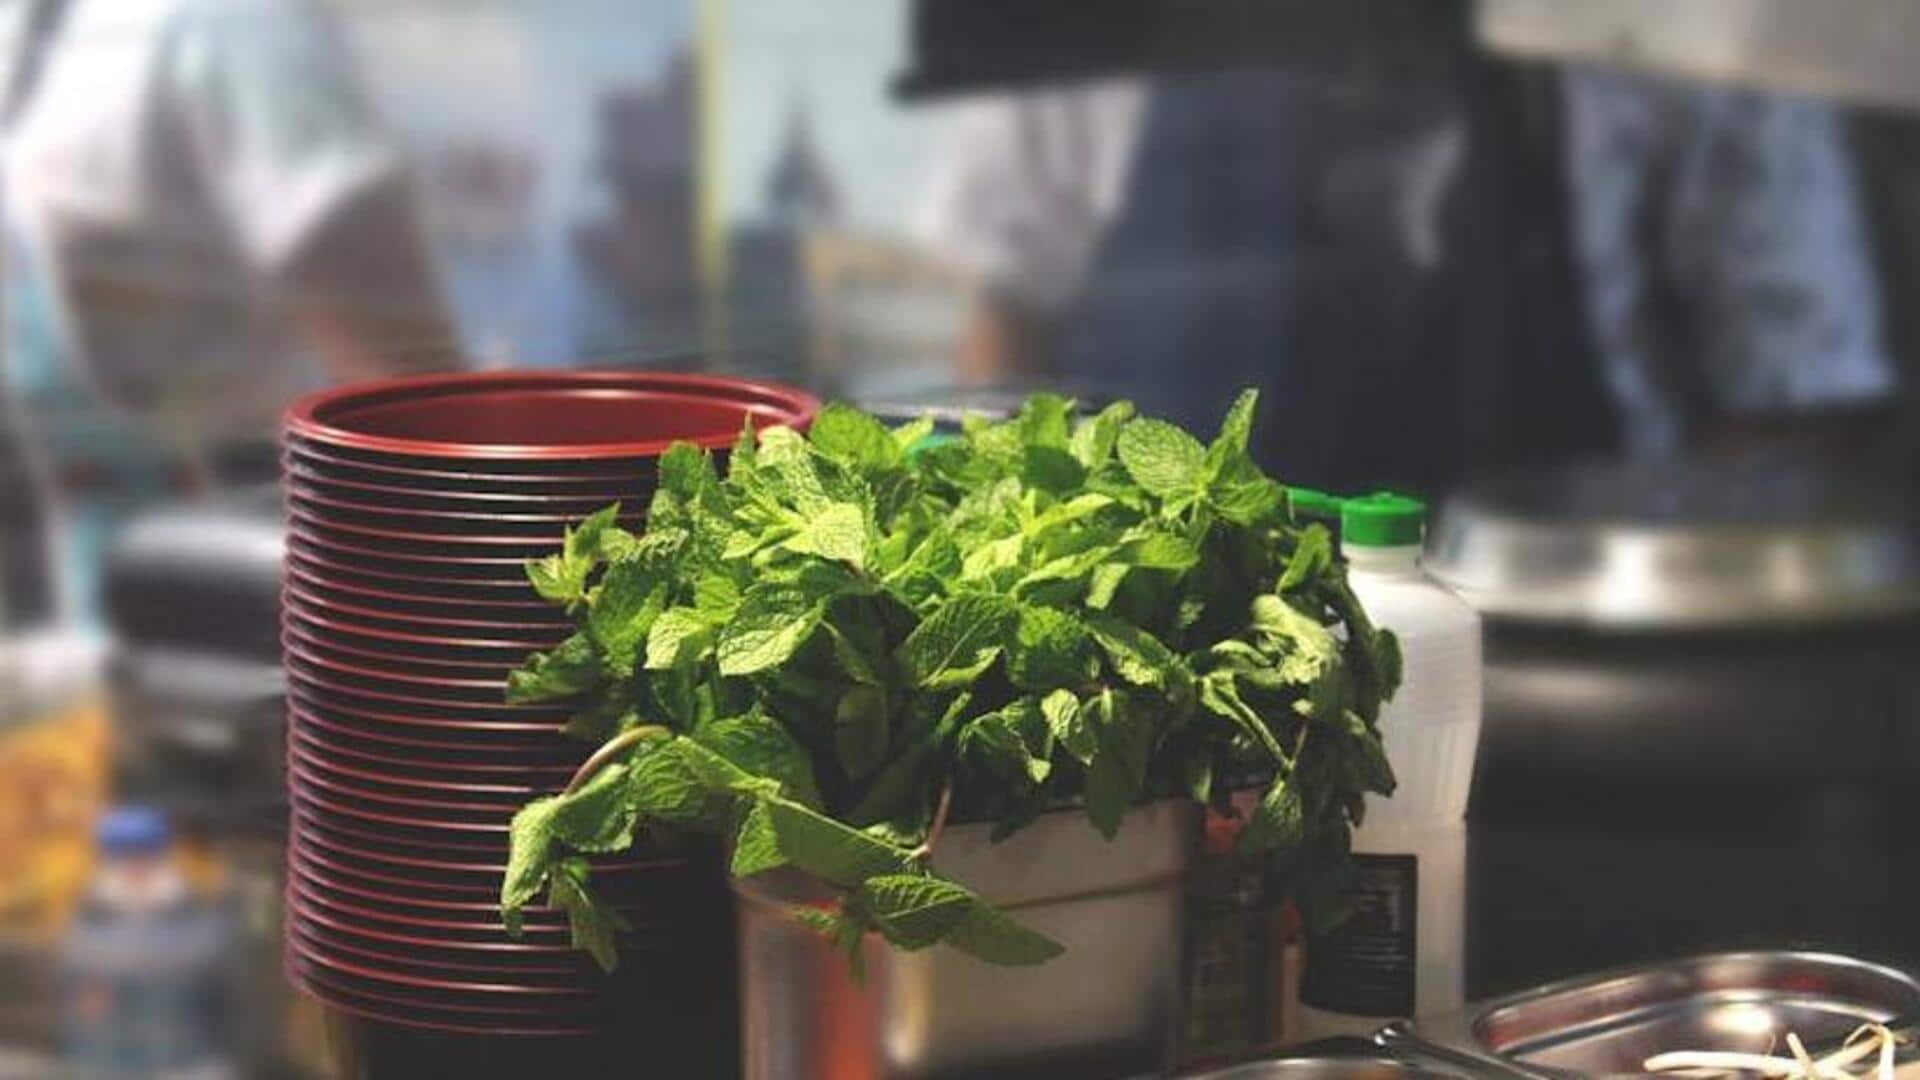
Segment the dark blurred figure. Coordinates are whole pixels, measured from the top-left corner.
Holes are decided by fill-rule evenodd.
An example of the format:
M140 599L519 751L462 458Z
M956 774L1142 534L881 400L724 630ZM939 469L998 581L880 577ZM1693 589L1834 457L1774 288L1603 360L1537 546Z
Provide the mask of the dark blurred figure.
M356 81L355 66L326 11L306 0L30 0L16 5L1 105L7 223L5 401L37 497L58 620L72 625L93 619L99 554L128 511L166 496L272 479L274 418L290 395L332 379L359 379L450 365L459 352L422 239L402 160Z
M1135 397L1190 423L1209 424L1242 384L1267 389L1264 454L1288 479L1347 490L1389 484L1440 492L1474 469L1602 452L1652 456L1759 441L1864 442L1895 390L1848 152L1833 113L1816 103L1583 70L1527 69L1482 56L1469 37L1465 3L1366 0L1373 29L1402 24L1419 54L1378 62L1310 57L1048 88L976 102L926 208L925 234L976 272L983 298L962 363L983 381L1043 369L1097 392Z

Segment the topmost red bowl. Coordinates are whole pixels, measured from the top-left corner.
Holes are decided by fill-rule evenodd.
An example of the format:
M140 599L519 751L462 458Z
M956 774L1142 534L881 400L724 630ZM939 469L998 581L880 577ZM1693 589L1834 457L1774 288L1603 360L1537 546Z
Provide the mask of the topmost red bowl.
M313 443L416 458L491 461L584 461L657 456L681 440L712 450L729 447L750 420L756 428L781 425L805 428L818 408L818 400L802 392L772 384L709 376L665 373L567 371L471 373L426 376L344 387L311 395L296 402L285 415L288 433Z

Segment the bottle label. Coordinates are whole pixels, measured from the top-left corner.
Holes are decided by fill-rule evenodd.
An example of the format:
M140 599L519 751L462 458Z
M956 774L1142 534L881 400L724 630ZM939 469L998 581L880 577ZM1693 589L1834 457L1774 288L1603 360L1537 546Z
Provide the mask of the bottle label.
M1418 860L1414 855L1352 855L1355 873L1352 917L1332 934L1309 942L1300 998L1304 1004L1328 1012L1371 1017L1410 1017L1415 1011L1417 940Z

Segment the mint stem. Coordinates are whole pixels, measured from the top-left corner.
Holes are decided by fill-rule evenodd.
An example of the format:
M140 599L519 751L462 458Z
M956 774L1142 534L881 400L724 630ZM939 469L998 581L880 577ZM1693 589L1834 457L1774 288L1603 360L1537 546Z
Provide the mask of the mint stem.
M670 737L674 734L670 729L657 725L641 725L620 734L601 746L573 775L563 791L562 795L571 795L622 753L646 738Z

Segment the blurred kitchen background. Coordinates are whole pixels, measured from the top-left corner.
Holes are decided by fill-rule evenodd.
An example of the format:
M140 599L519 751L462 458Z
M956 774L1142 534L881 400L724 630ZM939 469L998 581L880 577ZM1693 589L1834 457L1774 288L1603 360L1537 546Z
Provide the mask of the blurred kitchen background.
M199 996L173 1004L237 1075L301 1075L316 1058L317 1027L278 979L277 411L292 393L338 380L451 367L646 366L762 375L892 410L988 408L1043 385L1209 425L1244 384L1265 390L1260 452L1283 480L1342 491L1400 488L1446 501L1433 556L1489 615L1489 697L1469 856L1469 990L1480 995L1604 965L1731 945L1817 943L1920 963L1912 780L1920 774L1920 416L1908 402L1920 361L1920 10L1902 0L1088 0L4 0L0 34L0 1075L40 1076L64 1055L111 1054L83 987L112 940L117 875L159 859L208 931L168 960Z

